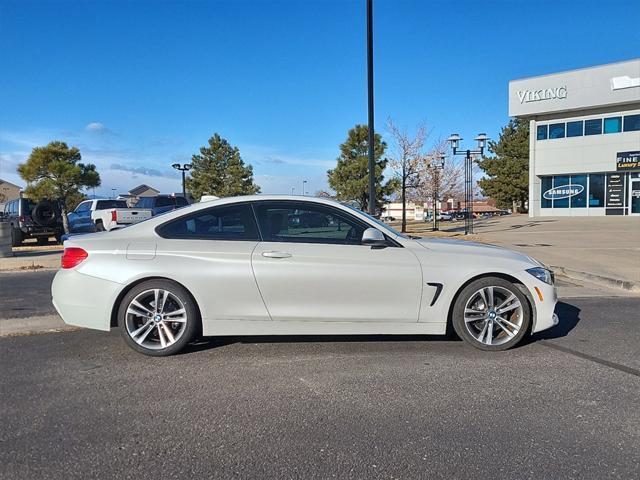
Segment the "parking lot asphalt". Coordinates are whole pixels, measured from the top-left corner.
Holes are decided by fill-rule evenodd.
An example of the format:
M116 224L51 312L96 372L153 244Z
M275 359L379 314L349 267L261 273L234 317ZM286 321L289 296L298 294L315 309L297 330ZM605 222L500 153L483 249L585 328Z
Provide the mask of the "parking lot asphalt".
M51 284L56 272L55 269L31 272L0 272L0 290L2 297L0 301L0 319L29 317L55 314L56 312L51 302Z
M575 298L559 304L560 326L538 335L526 345L503 353L480 352L458 341L427 337L271 337L206 340L175 357L150 359L126 348L117 331L109 333L83 331L0 338L2 368L0 372L0 478L8 478L401 478L640 478L640 350L640 298Z

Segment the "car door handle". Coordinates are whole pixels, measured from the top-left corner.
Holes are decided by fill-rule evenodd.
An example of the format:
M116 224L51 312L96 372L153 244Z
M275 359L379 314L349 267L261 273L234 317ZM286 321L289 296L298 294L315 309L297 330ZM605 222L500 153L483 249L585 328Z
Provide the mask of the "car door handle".
M264 257L271 258L288 258L292 256L293 255L287 252L275 251L269 251L267 252L262 252L262 256Z

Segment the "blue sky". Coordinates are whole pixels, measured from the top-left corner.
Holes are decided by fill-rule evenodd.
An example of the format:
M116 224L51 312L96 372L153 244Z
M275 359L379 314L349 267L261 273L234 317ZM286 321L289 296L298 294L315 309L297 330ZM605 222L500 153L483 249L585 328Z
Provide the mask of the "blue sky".
M109 194L112 187L122 191L144 182L166 191L180 190L179 179L168 165L187 160L216 131L239 147L245 161L253 164L256 179L265 193L301 192L302 180L307 178L310 192L326 188L326 170L334 165L339 146L354 123L366 123L365 1L159 1L0 1L0 177L22 184L14 170L34 146L58 139L80 147L84 160L97 164L104 183L97 193ZM431 142L457 131L469 140L482 130L495 139L507 119L507 84L512 79L640 57L637 29L640 22L640 1L405 1L375 0L375 63L376 129L383 134L387 116L409 130L423 120L431 130Z

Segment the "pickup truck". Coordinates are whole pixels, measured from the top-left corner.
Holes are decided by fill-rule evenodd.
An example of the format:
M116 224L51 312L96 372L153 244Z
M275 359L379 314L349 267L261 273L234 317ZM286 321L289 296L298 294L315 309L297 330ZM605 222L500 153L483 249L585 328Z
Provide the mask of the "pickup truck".
M68 214L69 228L72 233L76 233L100 231L108 231L145 220L151 218L152 214L150 209L128 208L125 200L94 199L81 202L74 211Z
M154 216L183 207L188 206L189 202L183 196L163 194L151 197L141 197L136 204L136 208L150 209L152 211L152 215Z

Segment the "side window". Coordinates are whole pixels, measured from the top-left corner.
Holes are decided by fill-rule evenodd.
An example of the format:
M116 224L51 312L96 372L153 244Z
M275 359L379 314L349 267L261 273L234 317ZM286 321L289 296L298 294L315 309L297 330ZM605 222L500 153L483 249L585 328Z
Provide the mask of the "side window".
M238 240L256 241L260 239L251 207L247 204L220 206L185 215L156 227L156 231L162 238L185 239L222 240Z
M78 205L75 210L76 213L85 212L85 211L89 211L91 207L91 201L87 202L83 202Z
M156 206L157 207L161 207L172 206L174 205L174 201L172 198L168 197L157 197Z
M154 198L152 197L142 197L137 201L136 206L138 208L153 208L154 204L153 206Z
M264 241L283 242L339 244L359 245L367 225L359 221L335 208L308 202L257 202L255 208Z
M176 197L175 200L175 205L178 207L188 206L188 201L183 197Z

